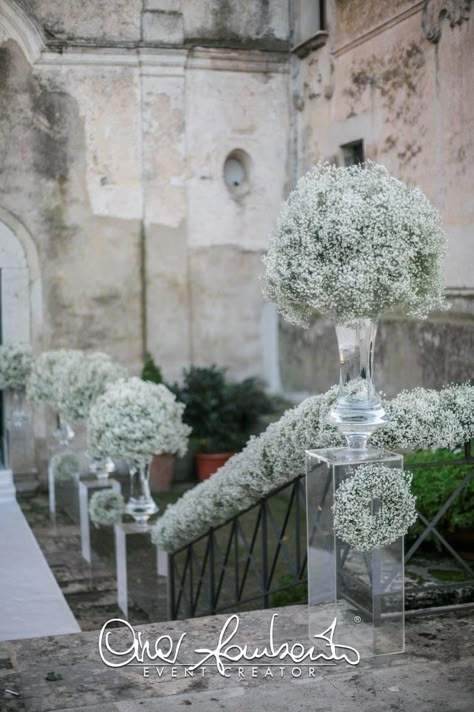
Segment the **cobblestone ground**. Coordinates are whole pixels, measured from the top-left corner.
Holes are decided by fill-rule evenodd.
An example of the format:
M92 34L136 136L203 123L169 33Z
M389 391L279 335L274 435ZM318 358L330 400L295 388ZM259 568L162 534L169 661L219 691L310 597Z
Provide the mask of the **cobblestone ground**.
M82 558L79 527L66 515L58 513L55 527L49 521L48 498L46 494L39 493L32 497L20 497L20 505L31 527L45 557L82 631L99 629L110 617L124 617L117 603L117 586L113 551L110 547L109 555L100 555L94 552L93 568ZM129 607L129 618L134 623L144 623L149 621L149 617L145 611L132 603Z

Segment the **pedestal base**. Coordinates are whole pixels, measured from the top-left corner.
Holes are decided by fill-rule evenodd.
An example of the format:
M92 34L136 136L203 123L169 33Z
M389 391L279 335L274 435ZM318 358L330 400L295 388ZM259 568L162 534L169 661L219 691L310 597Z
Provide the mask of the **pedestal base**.
M400 653L404 651L404 547L403 536L390 545L362 552L351 547L335 535L333 509L335 494L342 481L354 475L359 465L376 463L395 468L403 468L403 456L386 451L373 449L333 448L307 451L306 460L308 559L309 636L314 644L314 635L320 635L337 619L335 643L356 648L362 658L380 654Z
M115 527L115 542L118 596L118 605L127 618L130 605L139 606L149 617L151 621L168 620L167 599L167 584L168 580L167 555L164 551L160 551L152 542L148 530L144 531L134 523L130 524L119 523Z
M92 564L91 531L91 524L89 514L89 505L90 497L96 492L105 489L109 489L120 494L121 490L121 486L119 482L111 478L104 479L94 478L88 479L81 479L78 484L79 490L79 504L80 520L81 542L81 552L83 557L88 563Z

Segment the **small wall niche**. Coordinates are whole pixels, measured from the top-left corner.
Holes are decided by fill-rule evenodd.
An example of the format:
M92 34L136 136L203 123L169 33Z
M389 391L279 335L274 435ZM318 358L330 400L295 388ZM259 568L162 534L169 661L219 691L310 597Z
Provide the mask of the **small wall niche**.
M227 156L224 162L223 169L223 179L228 189L232 194L241 196L248 192L250 185L250 174L251 160L249 155L243 149L233 149Z

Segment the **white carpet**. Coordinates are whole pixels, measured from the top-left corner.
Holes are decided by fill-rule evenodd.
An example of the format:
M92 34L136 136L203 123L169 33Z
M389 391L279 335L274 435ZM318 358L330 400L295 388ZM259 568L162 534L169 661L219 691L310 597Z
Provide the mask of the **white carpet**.
M14 496L0 496L0 641L80 632L79 627L45 559L33 534ZM6 493L10 488L11 472L0 469L0 493Z

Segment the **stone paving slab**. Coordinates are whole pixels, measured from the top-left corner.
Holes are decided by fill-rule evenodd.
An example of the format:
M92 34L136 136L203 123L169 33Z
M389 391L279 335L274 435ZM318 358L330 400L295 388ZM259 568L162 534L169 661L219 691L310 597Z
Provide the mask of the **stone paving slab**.
M169 670L160 679L152 666L147 679L140 668L109 669L100 661L98 650L98 631L5 643L0 648L0 661L7 679L18 686L22 698L8 701L8 708L0 697L0 711L16 712L141 712L181 710L239 712L312 710L342 712L359 709L367 712L472 712L474 697L474 611L460 614L407 619L407 654L369 659L354 667L343 665L318 668L314 680L304 676L298 679L291 678L291 668L286 668L284 679L279 679L277 666L273 680L249 674L242 680L235 673L227 680L211 669L206 677L172 677ZM277 609L243 613L237 640L252 647L267 644L270 621L273 611L279 614L275 627L276 642L306 642L306 609L303 605ZM179 658L189 663L196 659L193 651L198 645L215 644L227 615L137 626L135 630L151 640L168 633L176 640L182 632L188 633ZM45 679L48 671L62 675L62 680L50 682ZM118 631L114 640L127 641L126 631ZM4 686L0 666L0 686Z

